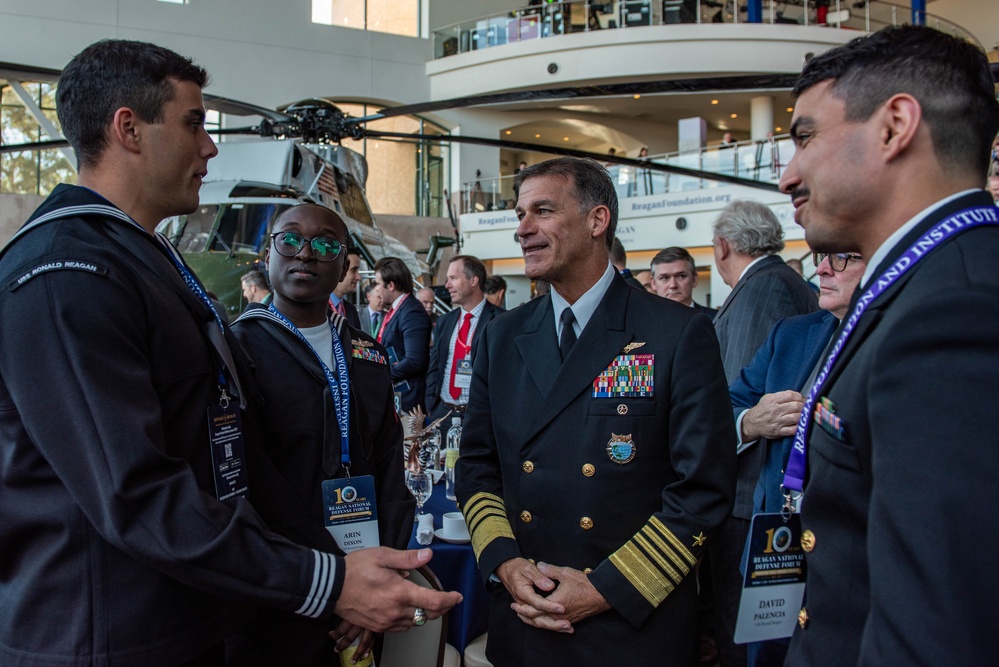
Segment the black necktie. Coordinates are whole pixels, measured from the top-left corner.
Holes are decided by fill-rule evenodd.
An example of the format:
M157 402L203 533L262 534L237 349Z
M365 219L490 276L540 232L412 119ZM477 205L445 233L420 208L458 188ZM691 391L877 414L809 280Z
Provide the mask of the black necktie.
M574 315L570 307L566 307L562 312L560 316L560 320L562 325L562 331L560 336L559 345L562 360L565 361L577 339L573 326L575 319Z

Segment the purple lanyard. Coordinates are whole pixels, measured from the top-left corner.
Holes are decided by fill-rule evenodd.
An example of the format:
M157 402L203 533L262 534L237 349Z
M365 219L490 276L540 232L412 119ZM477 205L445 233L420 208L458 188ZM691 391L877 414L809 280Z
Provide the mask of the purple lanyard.
M829 354L810 391L799 419L783 482L783 492L787 501L784 510L789 510L794 499L793 492L801 493L807 466L806 444L810 428L813 407L824 386L829 374L867 307L919 261L950 237L977 226L988 225L999 225L999 207L970 207L949 217L936 225L920 238L890 267L880 276L871 282L871 286L862 294Z

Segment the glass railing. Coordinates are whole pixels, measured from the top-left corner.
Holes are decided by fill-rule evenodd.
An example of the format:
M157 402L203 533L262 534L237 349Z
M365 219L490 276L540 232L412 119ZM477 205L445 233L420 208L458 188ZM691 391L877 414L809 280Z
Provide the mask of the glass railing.
M434 31L434 59L508 44L575 33L649 26L671 26L696 23L748 23L748 3L729 0L615 0L611 2L554 2L491 15L446 26ZM874 0L784 1L763 0L759 24L820 25L836 29L874 31L886 26L914 22L911 7ZM958 25L925 12L922 20L927 25L978 43L972 34Z
M718 145L691 152L678 152L649 156L648 161L777 184L784 168L794 155L795 147L789 135L780 135L762 141L748 141L725 145ZM626 198L715 188L726 184L718 181L662 172L640 167L619 165L607 165L620 199ZM480 180L463 184L462 213L513 209L516 201L513 186L514 175Z

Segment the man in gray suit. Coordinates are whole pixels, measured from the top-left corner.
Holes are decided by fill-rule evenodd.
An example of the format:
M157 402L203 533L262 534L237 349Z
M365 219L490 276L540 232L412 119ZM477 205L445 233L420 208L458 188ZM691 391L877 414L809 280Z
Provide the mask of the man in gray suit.
M784 248L782 227L770 208L758 202L743 200L733 202L723 210L713 225L713 244L716 267L725 283L733 288L713 321L719 340L726 379L731 383L752 359L775 323L783 318L813 312L818 309L816 296L799 274L776 254ZM723 667L746 665L746 647L733 644L733 637L742 581L739 566L753 511L753 495L763 462L759 449L750 449L740 454L735 503L731 517L723 526L710 551L712 580L717 621L716 635Z

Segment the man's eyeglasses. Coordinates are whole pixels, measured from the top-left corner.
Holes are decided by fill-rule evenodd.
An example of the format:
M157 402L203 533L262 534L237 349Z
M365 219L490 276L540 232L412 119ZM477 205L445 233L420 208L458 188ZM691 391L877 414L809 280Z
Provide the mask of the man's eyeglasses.
M841 272L845 270L850 261L857 261L862 260L861 256L856 254L840 253L813 253L813 261L816 268L827 258L829 259L830 268L835 272Z
M342 250L342 245L339 240L326 237L317 237L308 239L295 232L279 232L271 234L274 249L281 255L287 257L295 257L307 243L311 246L313 256L319 261L329 262L334 260Z

